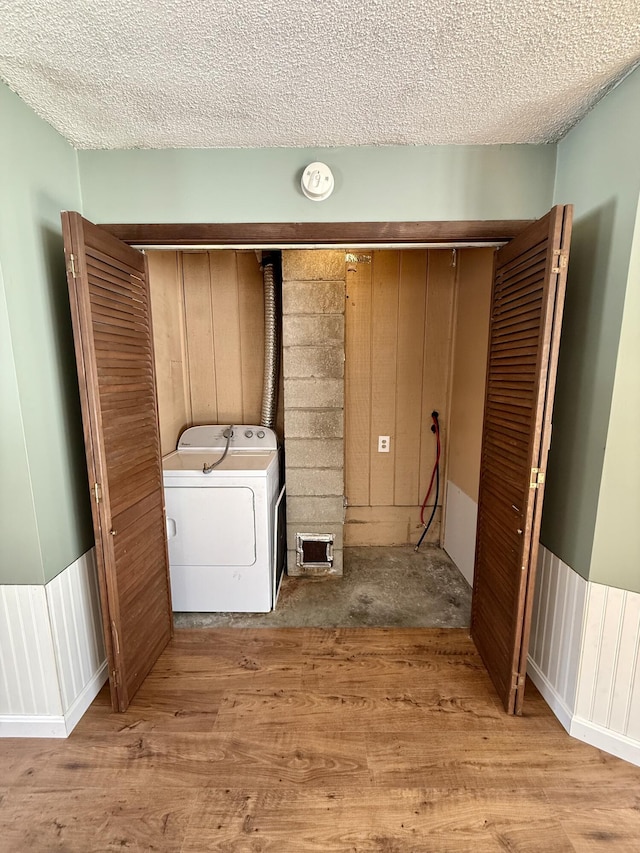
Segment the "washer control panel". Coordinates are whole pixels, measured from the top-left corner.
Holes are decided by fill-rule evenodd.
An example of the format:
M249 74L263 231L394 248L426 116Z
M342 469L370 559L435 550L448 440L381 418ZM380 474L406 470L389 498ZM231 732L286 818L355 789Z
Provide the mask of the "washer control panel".
M177 450L224 450L227 444L230 428L231 436L228 449L236 451L263 451L276 450L278 446L277 436L272 429L256 425L235 425L231 426L227 425L207 425L191 427L184 431L180 437Z

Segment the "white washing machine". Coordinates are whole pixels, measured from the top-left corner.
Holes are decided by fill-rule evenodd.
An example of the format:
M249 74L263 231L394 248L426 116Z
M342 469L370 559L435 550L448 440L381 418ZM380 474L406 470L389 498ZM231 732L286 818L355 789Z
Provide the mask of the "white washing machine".
M234 426L227 455L218 466L205 473L207 467L221 459L227 442L228 426L199 426L188 428L180 437L177 450L163 458L163 470L173 611L226 612L268 612L275 606L284 564L284 527L282 523L284 487L280 488L280 470L277 438L272 429L254 425Z

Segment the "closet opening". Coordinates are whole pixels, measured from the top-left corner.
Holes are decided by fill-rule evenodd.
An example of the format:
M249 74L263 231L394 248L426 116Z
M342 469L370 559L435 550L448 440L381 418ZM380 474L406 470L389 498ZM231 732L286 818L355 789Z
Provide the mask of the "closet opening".
M183 569L184 560L208 562L180 544L180 527L191 530L188 519L173 519L176 490L165 473L175 625L469 627L494 247L450 248L283 249L278 251L280 378L275 429L282 452L280 481L286 485L286 574L272 613L255 612L250 592L229 597L222 581L219 593L202 591L201 569ZM231 249L201 250L147 250L162 455L170 459L184 430L197 425L215 424L257 429L261 421L265 327L262 251ZM233 517L210 506L210 534L225 542ZM180 573L194 576L195 590L184 594ZM254 515L238 541L254 537ZM224 555L238 578L240 557ZM220 572L218 557L210 556L210 573ZM245 580L250 588L257 582L250 567ZM197 499L207 495L198 485Z

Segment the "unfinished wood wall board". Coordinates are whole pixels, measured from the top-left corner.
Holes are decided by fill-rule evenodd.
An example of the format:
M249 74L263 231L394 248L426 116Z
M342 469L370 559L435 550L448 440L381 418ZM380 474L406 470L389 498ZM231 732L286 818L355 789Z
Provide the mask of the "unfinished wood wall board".
M345 543L350 546L384 546L412 544L416 543L423 529L420 520L420 506L348 506L346 512ZM438 506L433 522L423 542L429 543L439 543L442 512L443 507Z
M243 414L242 379L242 371L237 270L235 253L221 252L208 252L211 301L211 317L216 379L217 415L219 423L236 423Z
M344 442L345 466L345 479L348 499L351 504L358 506L368 506L370 490L371 430L371 278L372 266L371 261L347 264L345 322L349 329L345 336L345 399L349 401L345 408Z
M254 251L219 250L208 252L188 252L154 251L148 252L154 315L153 328L156 355L162 448L163 455L174 450L180 433L187 426L210 423L259 423L261 409L264 349L264 319L262 274Z
M264 354L264 343L263 276L254 252L236 252L238 286L241 369L242 374L241 379L243 399L243 423L259 423L262 402L262 386ZM282 388L278 400L280 413L282 410Z
M425 328L428 273L428 252L405 251L400 253L400 283L398 307L398 335L396 373L394 505L403 506L415 504L420 487L420 470L416 450L421 446L423 427L426 423L422 414L422 395L415 391L421 388L423 377L426 373L422 361L423 350L426 342Z
M444 502L443 474L446 470L448 451L449 394L450 388L452 327L456 271L455 261L457 254L452 250L434 250L429 253L429 272L426 299L426 323L423 348L424 358L422 394L422 424L419 468L420 472L419 492L421 501L428 488L435 459L435 442L430 429L432 422L431 411L438 411L442 446L441 465L441 485L439 503Z
M463 249L458 254L457 304L454 322L454 345L449 433L448 478L477 504L480 473L482 426L484 409L490 309L494 258L494 249Z
M398 340L398 303L400 268L400 251L380 251L374 253L372 275L372 310L371 333L372 350L371 363L371 430L369 445L371 454L370 469L370 506L393 505L396 445L396 387ZM391 436L389 453L378 453L378 438L381 434Z
M183 253L183 274L185 298L185 326L189 373L189 384L193 424L218 423L217 391L211 297L211 284L208 254L192 253Z
M163 456L175 449L175 437L192 422L184 317L184 297L182 273L182 258L179 252L148 252L148 263L155 356L157 390L160 426L161 450Z

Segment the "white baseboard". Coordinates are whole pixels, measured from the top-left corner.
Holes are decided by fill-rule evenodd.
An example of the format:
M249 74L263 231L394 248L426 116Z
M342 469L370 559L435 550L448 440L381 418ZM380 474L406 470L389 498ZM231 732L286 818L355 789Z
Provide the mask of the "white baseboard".
M0 738L66 738L72 731L98 694L108 676L106 660L89 682L85 686L72 705L64 715L0 715Z
M72 705L67 711L64 716L66 729L66 733L70 734L96 697L107 680L108 676L108 671L107 662L105 661L89 682L85 686Z
M559 721L568 733L571 733L572 717L572 713L554 687L542 672L534 661L529 657L528 662L527 673L536 687Z
M575 738L635 765L640 766L640 745L638 741L589 721L574 717L571 724L570 734Z
M0 738L67 738L68 732L64 716L10 715L1 715L0 720Z

